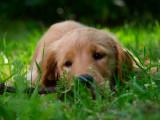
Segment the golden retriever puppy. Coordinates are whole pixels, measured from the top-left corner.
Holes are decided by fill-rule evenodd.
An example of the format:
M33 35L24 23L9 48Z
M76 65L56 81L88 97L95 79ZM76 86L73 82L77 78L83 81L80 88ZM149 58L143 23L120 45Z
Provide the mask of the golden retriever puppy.
M112 88L115 84L115 78L119 78L122 83L125 76L125 71L132 71L135 64L129 54L121 46L114 36L102 30L98 30L94 28L89 27L73 21L65 21L52 25L39 42L35 50L33 58L31 64L31 71L28 75L28 79L32 79L33 82L36 83L36 78L38 77L39 71L37 68L36 61L41 69L42 74L41 75L41 83L40 83L42 87L46 86L47 87L55 86L57 82L65 70L70 71L71 75L81 76L91 81L95 80L98 86L102 87L106 81L110 81ZM93 76L89 69L92 68L94 76ZM70 84L72 85L72 81Z

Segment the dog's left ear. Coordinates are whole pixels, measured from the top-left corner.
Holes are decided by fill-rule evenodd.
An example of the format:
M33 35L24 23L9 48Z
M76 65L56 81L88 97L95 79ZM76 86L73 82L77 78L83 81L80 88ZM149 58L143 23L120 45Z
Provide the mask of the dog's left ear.
M121 83L123 83L125 78L126 78L127 73L128 71L132 71L133 67L133 60L129 54L125 49L122 49L124 48L119 45L117 43L115 47L116 51L116 77L118 77Z
M42 65L42 73L41 82L41 86L44 87L44 86L47 87L51 87L56 86L56 83L59 77L59 72L57 66L56 58L54 57L56 57L55 52L51 52L47 54L44 59Z

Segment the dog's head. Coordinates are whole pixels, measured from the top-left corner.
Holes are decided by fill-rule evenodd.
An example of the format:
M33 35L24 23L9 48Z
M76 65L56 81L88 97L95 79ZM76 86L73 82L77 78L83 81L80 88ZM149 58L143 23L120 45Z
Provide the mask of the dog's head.
M42 69L42 80L41 85L44 86L49 86L54 84L63 73L66 69L66 71L70 71L71 75L82 76L87 78L88 79L93 80L93 77L95 78L96 82L99 86L104 85L104 82L107 80L113 81L114 77L115 76L120 77L119 78L122 82L123 76L123 72L121 68L122 68L124 64L132 65L132 61L129 55L123 50L121 46L119 46L111 36L103 31L94 29L95 28L79 28L81 29L76 29L67 33L59 40L55 42L47 48L46 56L44 59L44 63ZM93 76L92 74L90 70L90 67L93 71Z

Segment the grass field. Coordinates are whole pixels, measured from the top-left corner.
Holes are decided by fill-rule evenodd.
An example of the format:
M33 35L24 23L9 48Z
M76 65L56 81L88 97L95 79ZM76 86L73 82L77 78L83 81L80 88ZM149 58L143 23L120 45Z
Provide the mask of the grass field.
M24 94L22 91L30 85L26 80L26 74L29 68L29 65L36 45L38 41L46 30L47 29L43 24L34 22L10 21L11 22L6 21L1 25L0 30L0 82L6 82L16 87L16 93L8 93L4 92L4 94L0 96L0 119L10 120L14 119L21 120L33 120L50 119L61 120L65 119L72 120L83 120L87 119L90 120L94 120L104 119L111 120L115 119L126 120L130 119L135 120L144 120L142 119L151 120L160 120L160 76L158 72L152 75L149 71L152 66L159 68L160 48L160 26L158 22L154 24L142 25L138 27L131 25L127 24L121 27L117 27L110 29L104 26L103 29L107 30L116 34L123 45L134 53L142 62L144 65L144 58L148 57L151 61L145 70L148 76L143 74L139 79L139 76L135 74L134 77L128 76L130 77L129 81L130 85L129 84L130 91L126 90L127 85L120 89L118 83L116 87L118 92L119 93L115 93L109 89L106 90L106 94L102 96L97 88L96 99L92 101L90 92L87 88L77 85L67 92L60 90L56 93L45 95L37 95L36 89L33 94ZM64 93L61 95L62 91Z

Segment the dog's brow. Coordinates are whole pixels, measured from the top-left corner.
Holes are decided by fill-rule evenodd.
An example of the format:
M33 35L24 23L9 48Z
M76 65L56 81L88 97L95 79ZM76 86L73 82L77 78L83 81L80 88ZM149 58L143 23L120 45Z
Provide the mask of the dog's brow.
M65 56L65 59L70 60L74 58L74 52L70 50L70 51L67 52Z

